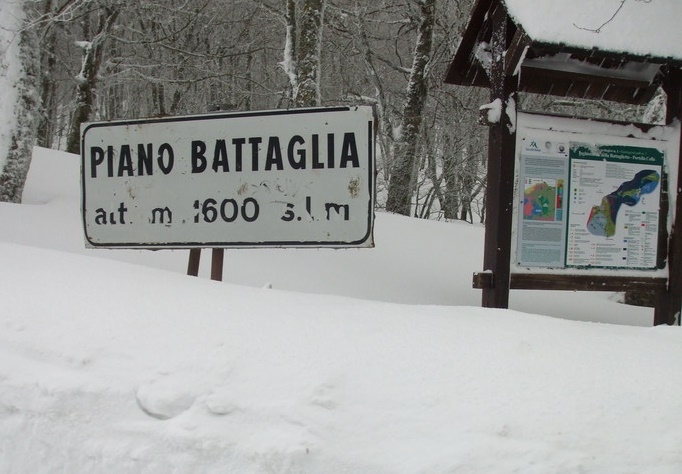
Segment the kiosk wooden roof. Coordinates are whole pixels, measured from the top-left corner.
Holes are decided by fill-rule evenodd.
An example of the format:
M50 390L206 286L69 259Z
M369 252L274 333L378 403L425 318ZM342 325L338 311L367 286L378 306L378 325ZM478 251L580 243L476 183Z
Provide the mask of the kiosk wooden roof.
M682 15L682 0L569 0L476 0L468 24L445 78L446 83L490 88L491 101L502 101L502 111L518 91L584 99L598 99L641 105L649 102L660 85L667 93L667 123L682 119L682 31L678 23ZM510 118L503 115L500 123L490 123L489 132L484 272L475 276L474 285L483 290L482 305L489 307L507 307L510 288L598 289L607 290L649 289L658 293L653 323L672 323L678 320L682 301L682 233L674 223L682 222L682 194L678 191L676 202L681 205L672 210L673 224L671 235L665 236L669 275L668 279L631 281L627 278L588 281L576 278L557 279L544 287L534 286L527 281L513 284L510 269L515 141L515 128L510 126ZM682 173L677 182L682 182Z
M543 0L539 2L524 0L478 0L473 8L468 25L444 81L453 84L490 87L489 68L493 29L493 10L501 4L507 13L506 44L506 74L511 76L520 71L519 91L589 99L602 99L634 104L645 104L652 98L668 68L682 66L682 31L676 23L682 15L682 3L677 0L659 0L652 2L613 0L597 2L590 0Z

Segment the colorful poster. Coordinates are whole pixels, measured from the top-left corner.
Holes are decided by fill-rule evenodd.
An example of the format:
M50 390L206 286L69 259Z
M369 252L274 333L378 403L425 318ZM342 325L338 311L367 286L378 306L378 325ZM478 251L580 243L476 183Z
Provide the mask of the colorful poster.
M519 245L517 251L520 260L524 265L548 267L563 266L565 247L565 185L569 175L568 158L568 142L553 139L547 136L538 135L522 139L521 169L523 192L520 200L519 225Z
M606 143L570 140L566 137L580 139L581 135L547 131L536 131L521 137L517 245L517 265L529 267L657 269L658 239L660 216L661 183L665 158L665 149L646 146L637 146L607 143L609 137L598 137Z
M567 243L566 267L587 267L592 266L621 268L656 269L661 186L664 152L655 148L572 143L570 151L571 170L571 195Z

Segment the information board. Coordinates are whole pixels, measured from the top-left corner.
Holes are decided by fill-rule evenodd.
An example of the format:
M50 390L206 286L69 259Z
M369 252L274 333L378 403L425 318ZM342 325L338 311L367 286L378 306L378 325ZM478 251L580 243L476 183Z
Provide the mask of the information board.
M642 269L655 269L657 264L661 184L665 152L659 148L636 146L597 145L577 142L570 145L570 172L569 179L571 194L569 205L566 266L573 267L597 266Z
M82 214L86 244L91 247L136 248L250 247L373 247L374 198L374 115L371 107L338 107L221 114L85 124L82 128Z
M516 263L518 267L538 268L654 270L658 269L658 252L659 232L666 223L661 221L661 195L669 145L665 140L655 139L640 133L641 137L611 135L593 131L599 128L584 121L575 121L567 132L553 116L544 119L544 129L537 126L538 120L535 116L534 127L520 127L517 137L518 183L516 218Z

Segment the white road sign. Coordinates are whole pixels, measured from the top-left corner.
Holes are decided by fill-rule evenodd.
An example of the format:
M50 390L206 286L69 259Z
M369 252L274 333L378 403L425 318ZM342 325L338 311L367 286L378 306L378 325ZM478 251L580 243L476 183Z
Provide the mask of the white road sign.
M273 247L373 247L374 195L374 115L371 107L340 107L217 114L169 118L91 123L82 126L82 216L87 246L114 248Z

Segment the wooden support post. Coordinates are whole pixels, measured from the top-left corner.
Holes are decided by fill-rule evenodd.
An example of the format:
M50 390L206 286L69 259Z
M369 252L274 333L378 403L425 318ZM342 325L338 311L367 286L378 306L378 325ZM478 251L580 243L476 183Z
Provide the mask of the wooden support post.
M671 232L668 241L668 259L669 279L666 291L662 291L657 294L654 316L654 324L680 324L680 313L682 305L682 168L678 162L677 188L670 191L675 193L676 197L675 209L672 209L673 223ZM666 122L670 124L676 119L682 121L682 70L672 67L662 85L668 97ZM682 155L682 135L681 138L680 155Z
M224 253L224 249L220 248L212 248L211 269L211 279L217 281L222 281L223 277ZM188 276L198 276L201 252L200 248L195 249L190 249L187 273Z
M510 277L511 237L515 151L516 136L506 112L508 101L516 95L516 77L507 76L505 64L505 56L507 45L507 15L503 5L498 4L493 12L492 21L493 28L491 44L492 62L490 75L492 104L499 99L502 109L501 119L496 123L490 123L487 174L485 239L484 244L484 271L492 273L490 287L482 289L482 306L494 308L507 308L509 300Z
M223 273L224 249L212 248L211 271L211 280L222 281ZM196 249L191 249L189 257L187 274L191 276L198 276L200 260L201 250L200 248ZM207 112L217 112L234 109L236 107L232 104L207 104Z
M189 254L187 273L188 276L198 276L200 261L201 251L200 247L195 249L190 249Z
M217 281L222 281L223 275L224 249L220 248L213 248L212 251L211 274L211 279Z

